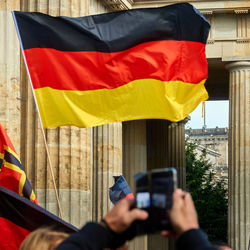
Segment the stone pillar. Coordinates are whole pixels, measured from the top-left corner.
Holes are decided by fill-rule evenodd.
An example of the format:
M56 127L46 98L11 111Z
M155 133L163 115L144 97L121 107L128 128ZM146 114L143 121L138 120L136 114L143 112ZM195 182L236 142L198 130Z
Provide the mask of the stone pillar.
M147 120L147 163L148 169L160 168L167 167L173 167L177 168L178 174L178 186L184 188L185 188L186 169L185 166L185 122L174 123L164 120ZM173 240L168 240L163 238L159 235L149 236L148 245L148 249L175 249L174 242Z
M149 169L164 168L168 167L167 156L168 156L167 152L168 132L168 126L169 122L165 120L147 120L147 168Z
M166 168L168 163L167 159L168 155L168 128L169 122L165 120L147 120L147 169ZM164 238L158 233L158 234L148 236L148 249L151 250L157 249L160 250L167 250L171 249L171 243L168 239Z
M167 160L168 164L168 167L175 167L177 170L178 187L183 188L185 189L186 185L186 173L185 152L185 120L177 123L170 123L168 127L168 148L167 146L168 154Z
M133 192L135 191L134 186L134 175L139 172L147 171L147 156L146 133L146 120L137 120L135 121L123 122L123 174L131 188Z
M114 183L113 176L122 175L122 123L118 122L93 128L93 147L94 153L93 157L92 180L92 197L93 203L92 210L93 220L98 221L112 208L112 204L109 198L109 189Z
M148 165L150 169L154 168L163 167L175 167L178 173L177 177L178 181L178 187L185 188L186 182L185 152L185 120L181 122L177 123L172 123L168 121L160 120L149 120L147 128L148 160Z
M139 172L147 171L147 159L146 136L146 120L137 120L135 121L123 122L123 174L128 183L131 188L133 193L135 192L134 185L134 175ZM129 249L132 250L147 250L147 237L145 236L143 237L137 237L136 239L129 243Z
M168 167L176 167L178 172L178 186L185 187L185 135L184 137L185 129L185 122L175 123L171 123L165 120L149 120L145 121L139 120L140 121L127 122L123 123L123 171L126 179L133 189L134 183L133 176L136 172L143 171L150 169ZM159 235L149 235L147 242L145 237L132 244L131 245L132 249L174 249L174 242L166 240Z
M12 10L20 10L20 5L19 1L11 0L9 1L0 1L0 28L1 32L0 41L0 105L0 122L10 138L19 156L20 154L20 121L21 117L20 112L21 105L20 84L20 53L18 40L14 23L11 13Z
M186 121L185 120L177 123L171 123L168 125L167 152L168 156L167 157L168 167L173 167L177 169L177 186L184 189L186 188L186 177L185 146L185 125ZM174 241L173 240L169 240L169 249L175 249Z
M53 171L55 176L57 188L59 192L59 197L63 212L63 219L73 224L78 227L82 226L85 222L92 219L92 180L93 158L94 151L92 139L93 133L93 129L86 129L66 126L53 129L49 129L45 131L52 163ZM16 126L21 128L21 152L20 156L29 179L36 192L39 204L58 216L58 210L47 157L41 132L40 124L39 124L31 90L27 77L26 70L23 63L21 65L21 107L19 112L21 117L21 122ZM92 14L105 12L106 10L99 0L27 0L25 1L20 1L22 11L38 11L52 15L81 16ZM6 45L11 44L15 49L16 56L15 60L19 63L19 51L20 47L17 42L13 43L10 37L6 41ZM18 10L14 5L17 1L8 1L5 3L14 2L10 8ZM13 67L9 64L9 68L18 70L20 66ZM10 30L10 26L6 26L5 31ZM12 107L17 107L13 103ZM5 101L9 100L6 97Z
M250 108L250 61L243 61L241 62L235 62L231 63L226 66L230 73L230 91L229 95L230 107L229 142L229 169L228 173L229 177L229 243L233 249L242 250L248 249L250 230Z

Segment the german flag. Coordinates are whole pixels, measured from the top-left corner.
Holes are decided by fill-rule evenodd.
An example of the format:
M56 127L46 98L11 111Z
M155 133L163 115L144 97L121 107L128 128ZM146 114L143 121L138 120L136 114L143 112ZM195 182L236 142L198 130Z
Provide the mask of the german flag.
M7 134L0 123L0 186L4 187L15 192L20 195L25 197L37 204L37 200L35 195L25 173L19 158Z
M0 186L0 226L1 230L0 237L0 250L10 250L19 249L19 247L22 242L29 233L40 227L50 226L54 228L53 229L69 233L77 232L77 228L69 224L27 199L5 188Z
M191 5L187 3L182 3L159 8L136 9L125 11L76 18L64 17L54 17L40 13L12 12L15 22L28 72L32 83L36 99L40 112L43 126L47 128L65 125L73 125L81 127L90 127L113 122L140 119L165 119L176 122L182 120L197 107L200 102L209 98L204 86L208 73L205 52L205 46L210 26L206 19Z

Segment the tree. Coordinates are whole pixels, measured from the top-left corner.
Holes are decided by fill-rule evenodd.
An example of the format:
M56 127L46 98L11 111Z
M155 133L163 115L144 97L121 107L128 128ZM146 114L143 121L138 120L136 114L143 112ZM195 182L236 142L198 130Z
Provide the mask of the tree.
M193 198L197 211L199 220L200 227L207 233L210 240L221 240L227 242L227 229L228 199L227 188L225 180L217 177L213 171L213 166L206 158L206 150L203 150L202 154L199 156L196 151L197 145L187 140L186 143L186 185L187 189L191 194Z

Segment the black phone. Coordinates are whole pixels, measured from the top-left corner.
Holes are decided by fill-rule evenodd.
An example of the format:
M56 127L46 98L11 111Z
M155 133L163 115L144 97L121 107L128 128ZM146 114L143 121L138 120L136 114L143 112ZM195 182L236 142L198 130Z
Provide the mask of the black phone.
M140 221L136 222L136 229L137 235L141 235L151 233L158 231L166 230L170 230L172 229L170 220L167 211L171 210L172 204L172 195L174 191L177 187L177 172L175 168L161 168L142 173L135 174L136 202L136 207L142 209L146 210L149 214L148 219L144 221Z

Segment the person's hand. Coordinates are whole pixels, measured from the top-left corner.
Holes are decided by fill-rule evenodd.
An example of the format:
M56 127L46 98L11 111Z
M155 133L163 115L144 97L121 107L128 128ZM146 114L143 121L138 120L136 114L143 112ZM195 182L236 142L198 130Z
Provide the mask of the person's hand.
M168 237L174 235L178 237L184 232L190 229L198 229L199 227L197 215L195 207L192 198L190 194L185 192L180 189L177 189L173 194L173 204L172 209L171 209L169 214L170 218L174 231L174 232L167 231L163 231L161 235Z
M145 211L137 208L131 209L133 202L134 201L123 199L116 205L113 208L104 218L106 222L110 228L112 230L116 233L121 233L128 229L132 223L136 220L143 220L147 219L148 215L149 214Z

